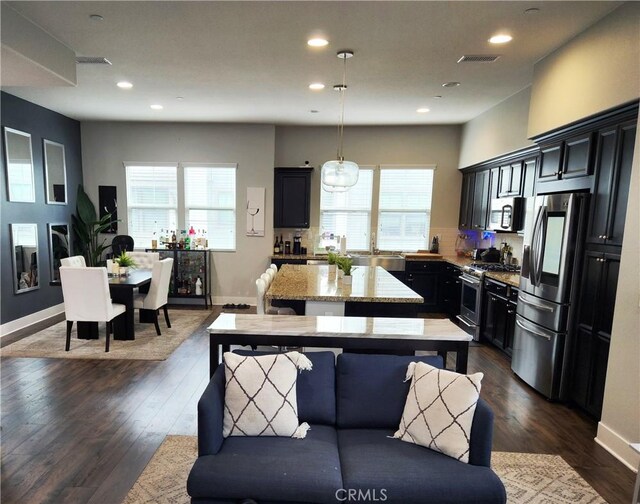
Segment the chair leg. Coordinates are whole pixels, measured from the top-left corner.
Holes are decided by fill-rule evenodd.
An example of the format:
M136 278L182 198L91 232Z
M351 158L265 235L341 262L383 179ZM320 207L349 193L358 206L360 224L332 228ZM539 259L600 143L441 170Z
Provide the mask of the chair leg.
M165 305L161 308L163 308L164 316L166 324L168 328L171 328L171 326L168 313L167 305Z
M70 349L70 345L71 333L73 325L73 321L67 321L66 343L65 347L65 351L69 351Z
M159 310L155 310L154 313L154 323L157 335L159 336L161 335L161 331L159 325L158 314Z
M112 328L112 323L113 322L109 321L106 324L106 340L105 353L109 352L110 340L110 336Z

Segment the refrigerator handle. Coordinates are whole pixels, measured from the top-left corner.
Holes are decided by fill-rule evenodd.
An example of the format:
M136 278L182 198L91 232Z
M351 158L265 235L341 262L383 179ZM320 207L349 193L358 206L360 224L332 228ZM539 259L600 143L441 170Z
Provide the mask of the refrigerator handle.
M525 326L518 320L516 320L516 324L523 330L526 332L542 337L550 341L551 337L549 335L530 329Z
M536 255L536 260L535 273L536 275L535 284L540 286L542 274L543 252L543 245L546 234L547 222L547 211L546 207L543 207L542 211L542 215L538 232L538 237Z
M532 238L529 257L529 267L530 273L529 277L533 285L536 286L537 284L537 275L536 266L538 262L537 256L538 246L537 248L538 235L538 231L542 215L545 207L541 206L538 211L535 222L532 234Z

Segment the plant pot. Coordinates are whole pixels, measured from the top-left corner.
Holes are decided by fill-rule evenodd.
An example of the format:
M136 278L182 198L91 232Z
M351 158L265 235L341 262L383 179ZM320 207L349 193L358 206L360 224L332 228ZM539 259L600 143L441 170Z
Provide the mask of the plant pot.
M343 275L342 281L343 285L351 285L352 283L352 276L350 275L345 275L344 277Z
M119 272L120 276L125 276L125 278L128 274L129 268L127 267L119 267Z
M338 278L341 279L344 277L344 273L343 270L339 269L337 271Z
M336 273L336 268L337 270L336 264L331 264L329 265L328 266L328 271L330 275L335 275Z

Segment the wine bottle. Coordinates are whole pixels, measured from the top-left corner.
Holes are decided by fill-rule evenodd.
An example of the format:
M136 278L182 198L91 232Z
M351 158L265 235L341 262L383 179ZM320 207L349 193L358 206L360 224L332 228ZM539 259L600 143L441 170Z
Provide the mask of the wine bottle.
M279 241L277 236L276 235L274 247L273 253L274 251L274 255L276 255L280 254L280 246Z

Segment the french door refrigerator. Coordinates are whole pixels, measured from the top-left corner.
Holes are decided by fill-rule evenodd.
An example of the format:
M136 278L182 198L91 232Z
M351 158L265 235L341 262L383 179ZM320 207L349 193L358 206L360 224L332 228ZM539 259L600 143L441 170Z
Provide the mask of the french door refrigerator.
M566 395L569 351L568 331L571 309L579 282L580 254L584 237L589 194L584 193L562 193L536 196L531 220L525 224L525 233L519 295L517 305L512 360L512 370L527 383L550 399L564 399Z

